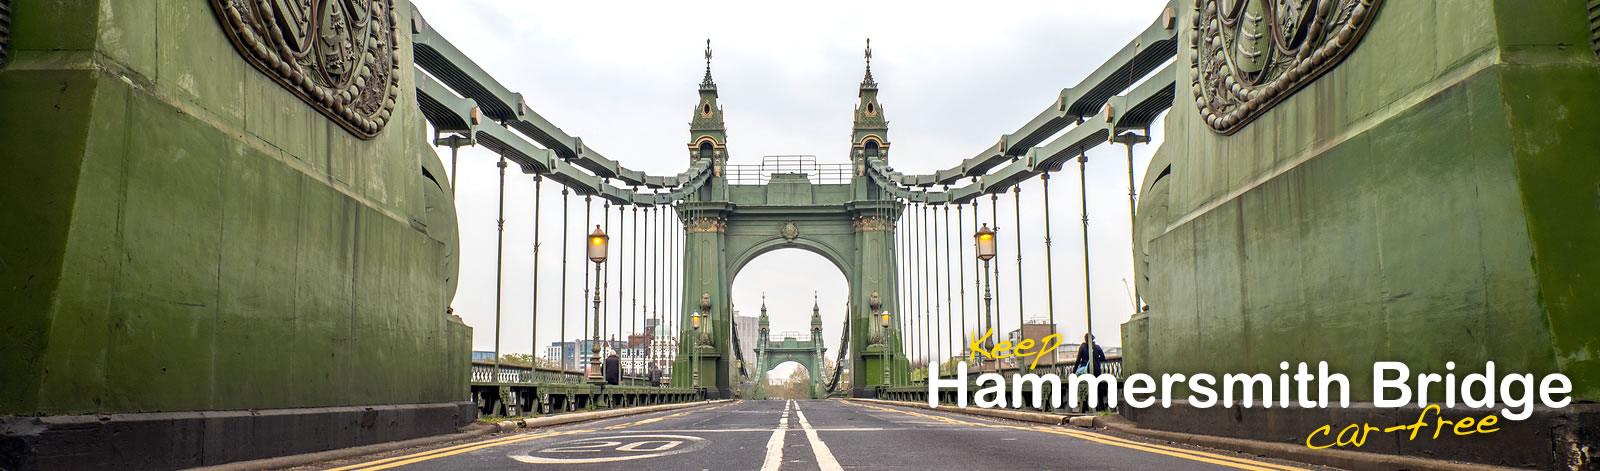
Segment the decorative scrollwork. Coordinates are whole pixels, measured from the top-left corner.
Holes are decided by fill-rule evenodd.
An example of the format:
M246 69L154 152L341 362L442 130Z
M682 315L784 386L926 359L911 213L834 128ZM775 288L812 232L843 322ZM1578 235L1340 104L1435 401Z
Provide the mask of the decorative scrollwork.
M363 139L370 139L378 135L391 117L399 97L399 38L393 0L210 0L226 33L240 53L248 62L353 134Z
M721 218L709 217L691 218L687 224L687 232L692 233L720 233L726 231L726 220Z
M8 50L11 9L12 0L0 0L0 68L4 68L8 61Z
M889 221L885 218L874 216L860 216L853 218L852 224L854 232L873 232L888 231L890 226Z
M1191 75L1196 105L1202 117L1213 131L1230 136L1271 108L1341 62L1354 48L1369 27L1383 0L1195 0L1191 39Z

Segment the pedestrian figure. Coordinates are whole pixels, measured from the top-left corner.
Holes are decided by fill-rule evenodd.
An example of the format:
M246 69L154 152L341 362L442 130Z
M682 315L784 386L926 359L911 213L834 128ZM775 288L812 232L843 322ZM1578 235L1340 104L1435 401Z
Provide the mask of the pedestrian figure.
M616 385L620 384L621 374L620 358L615 350L607 348L605 353L603 370L606 383L610 385Z
M1086 333L1083 342L1079 347L1074 365L1074 374L1087 374L1098 377L1102 372L1105 361L1104 351L1094 342L1092 334ZM1098 401L1095 410L1100 411L1106 410L1107 399L1107 385L1103 383L1097 383ZM1093 361L1089 360L1092 351ZM1084 407L1087 411L1087 402Z

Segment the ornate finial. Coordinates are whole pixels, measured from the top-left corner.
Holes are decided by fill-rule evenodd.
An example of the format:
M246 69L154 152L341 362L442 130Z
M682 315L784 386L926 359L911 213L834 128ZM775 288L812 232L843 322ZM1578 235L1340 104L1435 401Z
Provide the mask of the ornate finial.
M866 38L866 42L865 57L868 70L870 70L870 62L872 55L870 44L870 38Z
M868 38L864 55L866 62L865 76L860 87L863 89L876 89L877 85L871 74L870 63L872 56L870 44L870 38Z
M711 74L711 60L713 56L713 51L711 47L711 39L706 40L707 45L704 54L706 62L706 71L700 87L702 91L714 91L716 87Z

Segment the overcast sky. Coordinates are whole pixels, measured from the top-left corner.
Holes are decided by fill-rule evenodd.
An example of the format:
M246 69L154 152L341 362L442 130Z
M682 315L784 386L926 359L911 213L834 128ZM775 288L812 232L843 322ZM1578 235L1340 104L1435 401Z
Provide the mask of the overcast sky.
M912 175L951 167L983 150L1049 106L1063 87L1073 86L1154 20L1166 2L1160 0L1003 2L962 3L963 8L852 2L645 2L621 6L607 2L520 2L485 0L413 0L432 26L511 90L522 93L532 109L622 165L657 175L677 174L687 166L688 125L705 65L702 52L709 37L715 52L712 68L725 111L731 164L756 164L764 155L811 154L823 162L847 162L852 112L862 75L864 39L872 38L873 66L893 146L890 165ZM1120 346L1119 331L1133 309L1124 280L1131 282L1126 150L1104 145L1089 153L1088 175L1093 323L1102 345ZM800 250L779 250L756 259L734 280L734 304L743 314L754 315L765 292L774 331L806 331L814 291L820 298L830 359L837 350L847 289L844 275L820 256ZM474 349L495 349L495 154L480 147L462 149L457 201L462 240L461 284L452 306L474 330ZM533 183L515 170L508 176L504 282L500 339L502 352L530 351L532 299ZM1028 318L1046 318L1041 182L1024 183L1022 229L1015 229L1011 194L1002 197L998 314L1005 330L1015 329L1018 315L1015 234L1023 233L1025 311ZM1055 319L1070 341L1085 332L1083 249L1076 168L1069 167L1051 183ZM558 337L561 326L560 189L551 183L544 187L537 329L539 353ZM581 337L586 309L583 274L593 266L581 262L582 200L571 205L565 339ZM950 239L971 274L970 227ZM1158 122L1155 145L1135 147L1135 169L1140 179L1161 133ZM967 278L968 323L976 319L977 299ZM616 298L615 263L607 263L611 297ZM438 149L448 168L450 149Z

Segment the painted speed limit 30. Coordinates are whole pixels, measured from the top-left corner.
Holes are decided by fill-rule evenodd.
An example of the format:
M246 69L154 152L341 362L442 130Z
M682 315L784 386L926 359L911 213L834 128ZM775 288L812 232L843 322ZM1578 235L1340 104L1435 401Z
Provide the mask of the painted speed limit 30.
M426 470L515 470L538 469L585 470L637 469L666 470L805 470L836 471L846 469L976 469L992 466L991 457L971 452L973 446L1007 448L1009 465L1018 469L1059 469L1078 466L1100 469L1238 469L1287 471L1305 468L1234 453L1136 441L1055 426L990 419L938 411L891 406L886 403L837 400L749 400L692 407L680 411L652 413L528 431L402 456L369 459L361 463L336 467L316 466L327 471ZM1039 446L1015 447L1016 443L1032 443Z
M553 446L532 447L509 455L513 460L535 464L559 464L602 463L654 458L695 451L706 447L710 442L703 438L685 435L623 435L587 438L558 443Z

